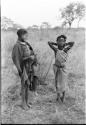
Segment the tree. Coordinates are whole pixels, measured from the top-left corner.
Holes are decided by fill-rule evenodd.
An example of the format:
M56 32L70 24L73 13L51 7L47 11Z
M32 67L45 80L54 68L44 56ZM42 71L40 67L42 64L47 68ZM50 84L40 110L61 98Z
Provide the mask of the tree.
M68 23L69 22L65 21L62 23L62 27L66 27Z
M68 23L70 28L72 24L72 23L76 17L75 18L74 9L74 3L69 4L66 8L64 8L61 12L61 18L65 20L62 22L68 22L66 23L63 24L67 24Z
M39 26L35 25L33 25L32 28L35 29L39 29Z
M47 22L43 22L40 27L41 29L44 28L42 29L47 29L51 27L49 23Z
M78 21L78 26L79 28L79 23L83 18L85 15L85 9L86 9L85 5L80 3L76 3L77 8L76 9L76 13Z
M13 25L13 29L16 30L22 28L23 28L23 26L19 24L14 23Z
M70 28L72 24L75 19L78 19L80 23L80 20L84 17L85 13L85 5L84 5L81 3L71 3L63 9L61 11L61 17L63 20L63 24L61 25L65 24L69 24L69 26Z

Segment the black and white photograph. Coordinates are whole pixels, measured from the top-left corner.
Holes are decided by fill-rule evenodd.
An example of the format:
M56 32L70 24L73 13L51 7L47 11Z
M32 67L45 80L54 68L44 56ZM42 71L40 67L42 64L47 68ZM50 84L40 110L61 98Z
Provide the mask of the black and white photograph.
M0 8L1 14L1 118L0 120L1 124L86 124L86 112L85 105L86 99L85 70L85 44L86 22L86 0L1 0Z

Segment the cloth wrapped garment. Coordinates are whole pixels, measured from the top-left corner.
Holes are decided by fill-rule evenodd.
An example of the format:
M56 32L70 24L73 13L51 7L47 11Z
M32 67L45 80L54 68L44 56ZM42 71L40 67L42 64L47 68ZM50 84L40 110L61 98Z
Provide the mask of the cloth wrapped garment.
M55 63L53 66L53 68L55 76L55 85L57 89L58 93L63 93L61 92L65 91L67 80L67 74L66 65L67 57L67 53L63 52L65 51L59 50L58 50L56 54Z
M16 44L14 45L12 53L12 59L19 73L20 71L22 74L22 78L24 82L28 79L28 75L26 69L24 65L25 65L24 60L26 60L28 57L29 59L32 54L33 56L33 51L28 48L31 46L18 40Z

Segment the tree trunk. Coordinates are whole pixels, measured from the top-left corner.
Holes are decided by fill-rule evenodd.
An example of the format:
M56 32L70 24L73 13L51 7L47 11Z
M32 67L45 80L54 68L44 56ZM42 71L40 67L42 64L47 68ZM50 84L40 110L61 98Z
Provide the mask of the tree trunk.
M70 21L69 24L69 28L71 28L72 23Z
M78 21L77 28L79 28L80 18Z

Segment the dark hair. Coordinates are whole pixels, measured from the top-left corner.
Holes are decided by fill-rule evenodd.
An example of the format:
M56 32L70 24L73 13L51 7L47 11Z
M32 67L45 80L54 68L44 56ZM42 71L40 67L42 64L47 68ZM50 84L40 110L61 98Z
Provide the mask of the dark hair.
M65 40L68 38L64 35L61 35L57 37L56 41L57 41L61 38L63 38Z
M20 37L25 34L27 34L27 30L23 29L19 29L17 32L18 37Z

